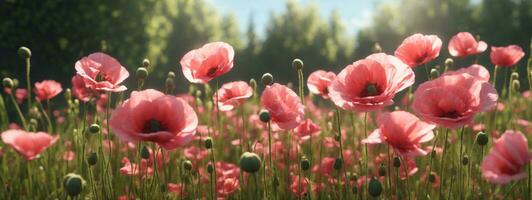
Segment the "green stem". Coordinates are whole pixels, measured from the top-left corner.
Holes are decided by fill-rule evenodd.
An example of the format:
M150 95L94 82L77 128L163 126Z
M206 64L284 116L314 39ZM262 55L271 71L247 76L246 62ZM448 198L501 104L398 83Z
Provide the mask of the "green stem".
M448 134L449 129L446 129L445 133L443 149L442 156L440 164L440 178L439 195L438 195L440 200L442 197L442 189L445 184L444 179L445 178L444 174L445 170L444 171L445 164L444 166L445 158L445 154L447 150Z
M28 106L27 104L28 113L30 113L31 105L31 98L32 94L30 76L30 72L31 64L30 59L29 57L25 59L26 69L26 75L27 93L28 95L27 100Z
M462 162L463 152L463 143L464 127L462 127L460 134L460 149L458 162L459 174L458 173L459 184L458 189L459 187L459 194L461 199L463 199L463 194L462 189L463 183L462 165L461 160Z
M28 130L28 126L25 118L24 117L24 116L21 111L19 105L18 105L16 100L13 94L13 91L12 91L9 96L10 96L11 100L14 105L15 109L16 109L17 113L18 114L24 129L27 130Z

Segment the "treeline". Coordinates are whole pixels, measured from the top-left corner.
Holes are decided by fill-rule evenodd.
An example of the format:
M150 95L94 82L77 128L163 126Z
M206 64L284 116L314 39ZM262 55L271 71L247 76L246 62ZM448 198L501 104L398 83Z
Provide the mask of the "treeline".
M404 0L380 5L374 13L372 24L355 35L348 35L338 12L331 13L327 19L320 16L318 5L301 5L288 0L284 11L272 14L263 37L259 38L253 23L249 24L246 30L239 30L238 19L233 15L221 16L214 6L202 0L195 1L183 0L113 0L70 1L60 0L37 1L27 0L7 0L0 2L0 72L2 76L24 77L23 61L15 54L18 46L29 46L33 52L33 80L54 79L68 85L73 74L73 65L79 58L92 52L104 50L118 59L133 72L141 63L143 58L149 58L155 70L151 75L150 84L163 84L167 71L175 71L181 76L179 61L186 51L198 47L207 42L221 40L232 44L236 50L236 65L233 71L223 78L230 80L259 78L262 73L269 72L274 74L276 81L284 82L293 81L296 76L290 66L292 58L301 58L305 63L305 74L319 68L336 71L355 60L370 54L376 42L380 44L385 52L392 53L404 37L416 32L438 34L444 41L444 46L451 36L460 31L468 31L479 36L490 45L504 45L516 42L528 52L528 46L532 31L532 3L528 0L486 0L473 4L466 0L430 0L426 1ZM447 57L447 48L443 46L441 60ZM457 60L457 64L466 64L471 61ZM480 60L488 60L488 54L484 54Z

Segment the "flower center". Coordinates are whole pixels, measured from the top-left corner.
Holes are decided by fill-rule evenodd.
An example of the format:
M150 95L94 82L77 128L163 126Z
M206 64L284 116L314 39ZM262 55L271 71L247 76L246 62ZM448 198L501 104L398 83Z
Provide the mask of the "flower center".
M368 83L363 91L362 90L361 97L375 96L379 95L382 91L380 89L377 84L373 83Z
M453 111L447 111L442 113L440 116L441 117L449 118L454 119L458 118L462 115L460 113L455 110L451 110Z
M218 66L216 66L211 68L207 71L207 75L209 76L213 76L217 71L218 70Z
M160 122L155 119L149 119L145 124L142 132L146 134L153 133L153 132L157 132L165 130L166 129L162 126Z

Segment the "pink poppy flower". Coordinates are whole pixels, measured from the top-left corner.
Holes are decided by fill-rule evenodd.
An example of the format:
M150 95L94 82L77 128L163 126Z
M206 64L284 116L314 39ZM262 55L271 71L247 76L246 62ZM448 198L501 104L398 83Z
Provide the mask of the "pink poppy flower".
M519 131L507 130L500 138L495 140L491 149L488 155L486 155L482 163L481 168L483 176L489 182L500 184L504 184L522 179L528 176L526 172L523 169L525 165L529 164L532 159L532 154L529 152L527 138Z
M434 35L423 35L418 33L410 36L403 41L401 45L397 48L395 52L395 56L402 60L406 64L411 67L415 67L421 65L430 61L434 59L439 56L440 51L442 44L441 40L438 36Z
M93 91L89 88L86 85L83 79L84 78L79 75L74 75L72 78L71 83L72 81L72 92L76 98L77 98L81 101L86 102L88 102L95 92L96 91Z
M373 54L364 59L357 61L343 69L337 76L329 88L329 95L334 103L339 107L346 110L353 110L363 112L377 110L389 105L393 104L393 99L396 93L412 85L415 80L414 71L394 56L387 55L383 53L377 54Z
M82 79L86 87L97 91L118 92L124 91L128 88L120 84L129 76L129 72L114 58L104 53L99 52L88 55L88 57L84 57L76 62L75 67L77 73Z
M449 54L456 57L461 57L465 56L478 54L484 52L487 48L487 44L483 41L477 41L476 39L471 33L467 32L461 32L454 36L453 36L449 42L448 51L449 49Z
M57 95L62 91L62 88L60 83L53 80L46 80L44 81L35 83L34 92L35 92L37 101L43 101L51 99Z
M187 80L192 83L198 83L205 84L211 80L230 71L233 66L233 61L235 52L232 46L226 43L222 42L214 42L206 44L200 48L196 49L190 51L184 55L180 62L182 69L184 75Z
M427 142L434 138L433 129L437 126L426 123L420 120L414 115L405 111L395 111L393 112L387 112L379 115L377 122L378 128L369 135L368 138L362 140L362 143L367 144L387 143L395 149L400 155L413 157L416 156L426 155L428 153L419 145L421 143Z
M221 111L229 111L234 109L244 101L245 99L249 99L253 94L253 90L249 84L243 81L236 81L234 82L230 82L225 84L217 91L215 96L213 96L213 102L218 101L218 106ZM218 99L215 99L217 95Z
M412 107L415 113L423 120L448 128L457 128L472 122L476 113L490 110L495 107L498 97L497 90L489 83L479 79L467 73L461 74L453 74L441 76L436 79L422 83L415 92Z
M167 186L169 192L175 194L176 196L185 195L187 194L184 188L184 184L180 183L168 183Z
M291 177L290 191L292 192L293 196L294 195L301 198L308 196L308 190L309 182L306 177L292 176Z
M502 67L510 67L516 64L520 59L524 57L525 53L523 52L522 48L517 45L511 45L503 47L498 47L492 46L490 55L491 61L494 65Z
M325 99L329 99L329 93L328 88L336 77L336 74L333 72L329 72L322 70L317 70L309 75L307 82L307 86L311 94L312 93L318 95Z
M164 148L169 150L184 146L192 140L195 134L198 123L197 115L190 105L184 100L177 97L166 95L156 90L150 89L142 91L136 91L132 92L131 97L115 109L110 120L110 126L114 133L121 139L128 142L147 141L155 142Z
M311 119L308 119L306 120L294 129L294 131L299 139L303 141L309 140L311 136L318 136L321 130L321 129L319 125L314 123Z
M461 74L466 73L480 80L487 82L489 82L490 78L490 74L489 72L484 66L476 64L474 64L466 68L462 68L455 71L449 71L445 72L442 76L446 75L450 75Z
M35 133L31 132L27 132L23 130L17 130L11 129L4 131L1 135L2 141L6 144L13 148L16 152L23 156L27 160L32 160L36 158L42 152L47 148L54 144L59 139L59 135L50 135L44 132L39 132Z
M296 127L303 122L304 118L304 107L301 102L300 98L292 90L285 86L280 84L275 83L266 87L261 96L261 103L264 108L269 111L270 116L272 125L284 130L292 129Z
M15 97L18 104L20 104L25 100L28 98L28 93L27 89L25 89L17 88L15 92Z

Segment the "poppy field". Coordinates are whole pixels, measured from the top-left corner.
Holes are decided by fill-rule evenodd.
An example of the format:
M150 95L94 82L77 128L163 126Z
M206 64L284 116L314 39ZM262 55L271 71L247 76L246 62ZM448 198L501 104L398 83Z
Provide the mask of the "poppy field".
M267 72L259 78L241 77L226 82L219 79L238 66L235 48L228 42L210 42L177 58L178 67L168 72L165 80L151 80L164 83L164 87L152 88L145 85L154 72L149 59L138 59L142 66L131 72L109 53L102 51L84 55L72 65L71 85L63 85L54 80L34 81L29 78L32 68L32 51L26 47L20 47L17 52L24 65L26 77L2 77L3 89L0 100L0 199L322 199L531 199L532 173L530 162L532 158L528 139L532 133L532 58L519 45L491 46L470 32L460 32L449 38L417 33L406 37L397 48L384 50L377 45L367 57L356 60L337 71L321 70L307 71L303 60L296 58L289 64L294 79L289 82L276 82L276 71ZM441 63L436 59L445 51L451 56ZM471 62L464 66L455 65L455 60L467 59ZM177 83L176 76L185 77L186 83ZM480 56L489 58L490 62L479 63ZM517 67L526 68L526 74L518 73ZM521 59L527 59L526 66L518 66ZM426 75L417 78L416 71ZM442 48L444 41L448 49Z

